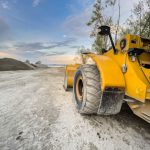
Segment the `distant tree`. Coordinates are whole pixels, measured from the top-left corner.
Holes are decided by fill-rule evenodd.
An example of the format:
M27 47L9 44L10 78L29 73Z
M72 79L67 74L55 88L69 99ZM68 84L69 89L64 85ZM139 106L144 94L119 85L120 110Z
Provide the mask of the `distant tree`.
M92 26L93 29L91 33L91 37L95 37L95 40L92 46L93 48L91 49L96 49L94 50L101 54L102 53L102 49L105 48L106 48L107 39L105 38L103 38L97 34L97 30L98 26L104 25L107 21L108 23L112 21L107 19L106 19L103 14L104 7L103 9L101 0L96 0L95 4L93 6L93 10L92 14L93 13L91 18L87 24L88 26Z
M146 38L150 38L150 0L141 0L135 5L134 6L132 12L132 14L128 20L127 21L127 27L124 31L124 33L127 33L139 35Z
M116 41L118 37L118 33L120 26L120 0L106 0L105 2L105 6L102 6L102 1L100 0L96 0L95 4L93 6L93 12L92 16L90 20L87 24L88 26L92 26L93 30L92 29L91 37L95 37L95 40L92 46L92 50L93 49L100 54L102 54L102 50L104 49L108 49L109 44L108 41L108 37L103 37L97 34L97 30L98 26L105 25L111 26L116 28L114 28L115 32L115 39ZM108 7L115 7L116 3L118 6L118 16L117 23L113 23L112 15L108 16L104 15L104 10Z
M82 46L78 49L78 52L77 52L80 56L81 60L83 64L86 64L86 55L82 54L88 52L91 50L84 48L86 47Z
M108 37L103 37L97 34L97 28L102 25L106 25L111 26L112 32L114 35L115 33L115 42L117 41L119 37L123 35L128 33L131 34L135 34L139 35L143 37L150 38L150 0L141 0L133 7L132 14L127 20L123 26L122 27L120 22L121 16L121 7L120 0L107 0L103 1L104 2L102 6L102 1L102 0L96 0L96 1L93 6L92 16L87 24L87 25L92 27L92 31L90 36L95 38L94 42L91 49L101 54L103 49L108 49L109 47ZM107 17L104 12L108 7L112 8L118 11L118 15L115 16L115 19L113 19L113 14L114 12L110 15L107 14Z
M40 61L38 61L34 64L38 64L39 65L43 63Z
M28 64L30 64L30 61L28 60L24 61Z

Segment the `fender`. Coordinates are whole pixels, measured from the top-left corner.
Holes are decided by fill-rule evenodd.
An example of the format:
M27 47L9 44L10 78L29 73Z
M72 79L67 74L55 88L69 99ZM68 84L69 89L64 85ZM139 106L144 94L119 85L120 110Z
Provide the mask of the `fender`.
M65 70L65 79L67 83L67 86L71 88L73 87L73 85L74 75L77 69L80 65L81 64L72 64L70 65L66 65Z
M125 82L123 74L120 67L119 67L117 63L116 63L109 57L102 55L98 55L90 53L85 55L89 56L88 57L92 58L92 59L96 64L100 72L101 80L102 80L101 87L102 90L106 90L104 89L108 87L113 87L113 88L117 87L121 89L124 89L125 87Z

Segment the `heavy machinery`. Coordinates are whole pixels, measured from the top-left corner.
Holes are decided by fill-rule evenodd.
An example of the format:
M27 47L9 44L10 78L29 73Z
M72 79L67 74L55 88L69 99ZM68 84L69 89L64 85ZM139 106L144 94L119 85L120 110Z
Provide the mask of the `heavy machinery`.
M110 31L110 27L106 26L100 26L98 34L104 36L109 36L111 42L112 48L106 51L101 55L96 54L92 53L83 53L86 57L86 64L81 64L67 65L65 70L65 74L64 87L66 91L73 86L73 97L77 110L82 114L113 115L119 113L121 109L122 103L126 102L134 113L145 120L150 123L150 40L142 38L137 35L132 35L128 34L114 44ZM89 58L94 63L88 63Z

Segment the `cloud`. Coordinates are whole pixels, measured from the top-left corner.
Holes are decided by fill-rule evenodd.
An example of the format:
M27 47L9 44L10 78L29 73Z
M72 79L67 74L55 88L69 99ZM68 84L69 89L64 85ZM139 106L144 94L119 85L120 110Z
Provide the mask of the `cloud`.
M55 44L53 46L59 47L64 46L69 46L71 43L76 42L77 39L75 38L66 38L66 40L62 41L51 42L51 44Z
M82 46L71 46L70 48L74 49L78 49Z
M68 37L66 36L68 35L63 35L64 38Z
M63 41L50 42L46 43L47 42L43 43L45 42L41 42L27 43L21 42L14 44L15 49L21 51L32 51L47 50L52 49L60 47L63 47L70 46L71 43L76 41L76 39L74 38L69 38Z
M11 34L11 30L9 26L4 19L0 18L0 43L5 42L11 40L12 40Z
M20 42L16 44L13 46L17 49L15 50L24 51L37 51L43 49L48 49L48 47L43 45L44 44L40 42L30 43L28 43Z
M87 4L87 7L83 9L84 10L79 12L81 13L77 13L73 14L66 18L66 19L63 25L64 30L69 33L79 37L86 37L90 35L90 30L91 32L90 26L89 28L86 24L89 20L91 16L92 11L92 7L91 2L88 6Z
M33 1L32 6L35 7L36 7L40 4L41 0L31 0Z
M9 4L7 0L0 0L0 6L4 9L8 9L9 8Z
M50 54L46 54L43 56L51 56L60 55L64 55L64 51L62 52L51 52Z
M74 63L74 59L76 55L70 55L66 54L68 55L63 55L49 56L42 57L40 60L45 63L48 64L73 64Z
M0 45L0 52L4 54L0 56L16 56L20 59L21 58L22 60L27 59L29 59L33 61L36 60L41 59L43 57L48 57L58 55L63 55L68 53L68 49L70 49L71 45L77 40L74 38L69 38L63 41L47 42L34 42L30 43L20 42L12 43L8 45L9 44L4 44ZM3 55L5 54L11 54L9 55Z
M94 5L92 4L96 1L94 0L77 0L80 5L84 8L87 8L89 6Z
M7 57L12 58L16 58L16 56L17 55L6 52L1 52L0 50L0 58L7 58L5 57L9 58Z
M84 38L89 37L91 31L91 27L88 27L86 24L89 20L91 18L93 9L93 5L95 1L96 0L77 0L77 1L80 6L77 11L73 11L71 15L67 17L63 25L65 31L72 35L72 34L77 36L80 38ZM119 2L121 3L121 15L120 24L123 25L126 21L126 20L131 14L131 10L133 7L134 3L140 1L138 0L127 0L125 4L124 1ZM113 16L113 21L116 23L118 16L118 5L116 5L115 8L109 8L111 7L105 8L105 11L103 12L105 16ZM76 9L78 8L74 8L73 7L73 5L71 5L71 9ZM106 1L102 1L102 5L104 6L104 2Z

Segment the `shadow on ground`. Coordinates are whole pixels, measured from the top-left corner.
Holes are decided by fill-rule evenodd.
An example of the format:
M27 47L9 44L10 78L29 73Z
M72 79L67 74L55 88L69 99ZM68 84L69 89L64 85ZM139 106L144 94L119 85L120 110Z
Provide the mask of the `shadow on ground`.
M124 103L122 106L121 110L119 114L110 116L109 114L109 116L105 116L91 115L85 115L82 117L86 117L84 118L91 120L91 118L95 120L96 118L96 121L100 123L99 121L101 121L101 118L104 118L109 120L116 121L120 124L120 127L121 125L123 129L124 128L127 126L133 129L142 134L145 132L149 134L150 134L149 123L146 122L146 121L135 115L129 107L127 103ZM70 87L67 92L72 93L72 89Z

